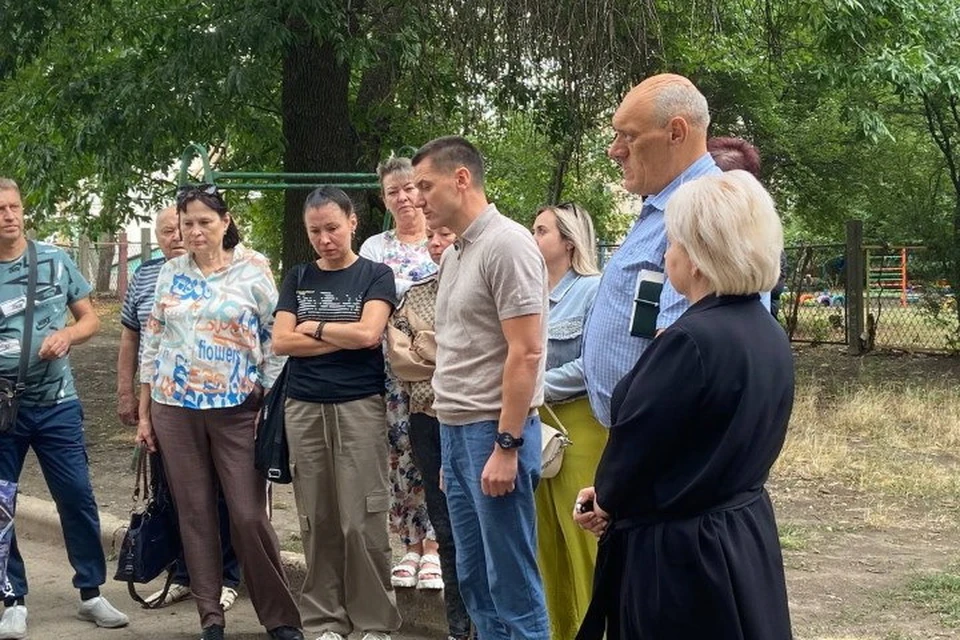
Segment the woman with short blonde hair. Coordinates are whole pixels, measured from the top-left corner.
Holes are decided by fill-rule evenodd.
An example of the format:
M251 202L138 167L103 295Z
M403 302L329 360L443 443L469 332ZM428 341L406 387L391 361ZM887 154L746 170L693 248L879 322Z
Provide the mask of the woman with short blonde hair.
M644 638L711 638L727 640L789 640L792 636L783 564L773 506L763 485L784 444L794 396L793 356L785 333L760 301L759 291L768 290L777 278L783 233L771 198L749 173L733 170L718 176L705 176L680 186L666 206L665 221L669 244L665 257L667 277L691 305L678 320L656 337L611 395L611 433L595 475L595 486L583 489L577 497L574 518L585 528L603 537L592 600L577 640Z
M782 226L771 197L751 174L742 170L733 170L718 176L709 176L692 183L690 187L677 192L667 205L665 223L669 242L681 245L687 252L692 262L718 295L749 294L772 289L779 277L780 257L783 247Z

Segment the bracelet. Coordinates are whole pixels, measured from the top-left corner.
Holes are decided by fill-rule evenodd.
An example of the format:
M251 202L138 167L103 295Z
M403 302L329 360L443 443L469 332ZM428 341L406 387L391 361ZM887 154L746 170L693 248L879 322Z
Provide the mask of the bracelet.
M317 340L322 340L322 332L324 327L326 323L323 321L319 321L316 329L313 334L313 338Z

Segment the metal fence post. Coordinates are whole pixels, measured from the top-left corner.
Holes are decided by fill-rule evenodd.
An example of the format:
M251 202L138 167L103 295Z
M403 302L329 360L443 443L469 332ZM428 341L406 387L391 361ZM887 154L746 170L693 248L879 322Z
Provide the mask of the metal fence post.
M148 227L141 227L141 264L145 263L151 259L152 255L152 230Z
M119 233L118 275L117 282L117 295L120 300L124 300L128 282L128 248L127 233L124 231Z
M846 226L846 288L845 295L848 353L852 355L860 355L864 349L864 300L865 272L863 242L863 223L859 220L848 220Z
M80 273L87 282L91 282L90 259L90 239L85 234L79 238L79 248L78 257Z

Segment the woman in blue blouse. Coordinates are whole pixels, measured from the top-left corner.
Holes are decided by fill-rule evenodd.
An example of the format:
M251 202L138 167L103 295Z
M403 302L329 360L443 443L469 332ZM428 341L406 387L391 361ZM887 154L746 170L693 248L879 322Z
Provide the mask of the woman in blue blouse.
M586 394L581 354L581 336L585 318L595 297L600 278L596 264L595 235L591 217L582 207L570 203L540 209L533 227L534 237L546 263L550 288L545 393L546 406L541 409L541 421L555 427L562 426L573 443L565 452L561 470L555 477L542 480L536 493L539 562L544 584L553 637L564 640L574 637L589 604L597 546L595 538L578 527L570 518L570 511L584 482L591 483L607 438L607 432L593 416Z

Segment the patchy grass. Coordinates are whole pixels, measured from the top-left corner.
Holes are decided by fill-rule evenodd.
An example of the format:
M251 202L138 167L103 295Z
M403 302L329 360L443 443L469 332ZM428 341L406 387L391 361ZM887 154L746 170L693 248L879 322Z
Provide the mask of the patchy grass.
M799 384L792 422L784 449L775 470L779 478L841 484L844 488L872 496L861 505L867 526L883 528L892 524L890 504L937 505L925 516L946 523L956 514L960 482L960 397L955 388L943 387L902 386L891 384L849 386L830 390L812 378Z
M960 566L955 566L947 571L917 577L907 585L908 600L926 609L936 612L944 625L951 628L960 627Z
M291 532L284 538L280 539L280 547L282 551L297 553L303 553L303 547L302 540L299 534L295 532Z
M778 526L779 540L782 549L786 551L802 551L808 549L814 537L812 530L808 527L801 525L780 522Z

